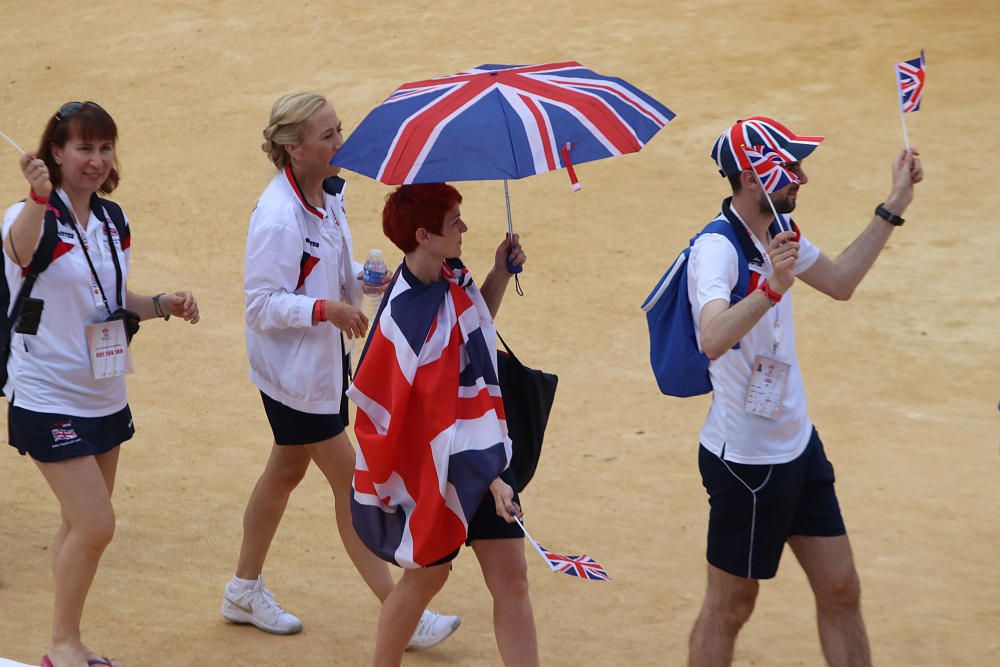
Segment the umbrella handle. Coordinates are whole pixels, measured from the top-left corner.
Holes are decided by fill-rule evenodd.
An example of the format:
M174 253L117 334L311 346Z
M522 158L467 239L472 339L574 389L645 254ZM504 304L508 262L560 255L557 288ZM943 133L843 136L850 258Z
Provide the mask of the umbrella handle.
M509 192L507 179L504 179L504 189L508 227L508 234L511 239L513 237L512 218L511 219ZM508 272L515 275L521 273L523 270L523 266L514 266L509 258L506 263Z

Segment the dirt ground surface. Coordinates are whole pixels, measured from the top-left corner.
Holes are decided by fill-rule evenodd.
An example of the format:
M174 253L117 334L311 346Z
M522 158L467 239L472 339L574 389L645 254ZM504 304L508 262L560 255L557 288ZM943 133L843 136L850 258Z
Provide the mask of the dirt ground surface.
M839 493L862 581L865 615L877 665L1000 665L1000 571L997 567L1000 452L997 404L1000 393L1000 228L992 218L1000 203L992 162L1000 151L996 131L999 4L991 1L820 2L781 6L717 1L488 3L484 2L32 2L4 0L0 2L0 130L33 147L47 118L66 100L98 100L118 121L123 181L115 196L131 217L134 240L130 288L143 294L189 287L200 297L203 323L145 323L133 347L137 371L128 384L138 435L123 448L116 495L117 532L100 568L84 617L84 639L135 666L367 665L379 607L344 554L334 526L331 490L314 469L293 496L264 572L280 600L306 623L300 636L278 637L224 623L218 612L222 589L236 565L244 504L269 452L271 437L256 391L247 378L243 336L242 262L249 214L273 171L258 147L271 104L282 92L313 89L328 94L348 130L400 83L489 63L527 64L571 59L639 85L679 116L639 154L579 166L583 191L573 194L563 172L511 183L512 209L529 257L522 298L508 294L497 324L523 361L561 376L540 470L522 499L535 536L557 552L588 552L605 565L615 581L593 584L550 573L534 554L527 555L544 665L680 665L704 589L707 504L697 471L696 444L709 399L668 399L657 392L648 365L646 324L639 305L683 243L716 213L727 188L707 156L717 133L740 116L774 115L799 133L827 136L810 160L795 217L807 235L833 257L855 238L889 190L890 163L902 145L891 63L927 49L929 78L922 111L908 117L911 140L922 150L927 178L872 272L849 303L836 303L800 283L794 288L799 349L813 417L837 471ZM56 501L33 464L5 446L0 454L0 656L35 664L49 642L51 602L50 544L59 520ZM764 583L754 615L737 642L736 665L822 665L809 584L789 552L775 580ZM489 598L472 553L464 553L432 608L462 615L463 627L440 648L406 655L406 665L496 665ZM467 262L481 276L505 228L502 186L487 182L464 184ZM386 186L349 173L348 208L358 257L379 246L396 262L377 224ZM0 145L0 192L5 206L25 195L16 153Z

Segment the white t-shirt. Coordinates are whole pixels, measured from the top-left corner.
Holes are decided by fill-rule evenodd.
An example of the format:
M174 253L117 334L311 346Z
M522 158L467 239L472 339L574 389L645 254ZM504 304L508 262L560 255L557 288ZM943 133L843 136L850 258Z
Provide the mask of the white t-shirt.
M31 297L44 300L44 308L37 335L13 334L5 394L16 406L36 412L57 413L83 417L107 416L124 408L127 403L125 378L121 376L98 380L93 378L85 332L86 325L104 321L109 314L99 293L95 294L94 280L71 221L61 221L58 226L59 239L51 265L40 274L31 292ZM120 306L114 265L103 221L90 211L86 230L80 229L112 310ZM11 308L24 280L22 270L4 252L4 271L11 297ZM129 243L123 250L115 225L107 217L123 274L123 284L127 278L130 261ZM1 234L6 238L15 219L26 203L20 201L6 210ZM55 190L70 209L68 198L62 188Z
M807 415L805 391L796 355L792 314L792 290L786 293L780 302L769 310L740 341L738 349L730 349L708 365L713 389L712 405L700 434L700 443L717 455L724 455L725 460L745 464L771 464L791 461L801 453L808 443L813 426ZM732 243L721 234L703 234L695 242L688 259L688 291L700 350L700 313L705 304L719 298L728 302L738 279L738 254ZM775 420L747 413L744 408L754 360L757 355L766 356L791 365L779 415ZM820 256L819 249L802 236L795 274L806 271ZM760 267L750 264L750 270L761 274L761 281L771 276L771 265L766 263ZM766 248L746 228L762 256L766 258ZM743 224L735 210L729 209L736 220Z

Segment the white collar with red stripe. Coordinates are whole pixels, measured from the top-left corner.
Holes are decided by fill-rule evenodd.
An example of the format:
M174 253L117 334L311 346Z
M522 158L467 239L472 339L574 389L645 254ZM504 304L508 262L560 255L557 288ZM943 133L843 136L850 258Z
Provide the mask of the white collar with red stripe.
M303 209L321 221L326 219L326 210L317 208L308 202L303 193L295 177L290 165L284 168L284 173L287 182L295 195L298 202ZM343 191L346 185L346 181L339 177L335 176L327 178L323 181L322 186L324 192L332 196L338 197L343 197ZM334 221L340 223L334 215Z

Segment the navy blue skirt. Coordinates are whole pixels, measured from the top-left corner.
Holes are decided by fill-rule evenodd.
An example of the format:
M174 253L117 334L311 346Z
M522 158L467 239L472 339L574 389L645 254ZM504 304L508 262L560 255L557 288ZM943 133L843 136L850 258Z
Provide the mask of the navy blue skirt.
M113 414L101 417L82 417L57 413L36 412L8 404L8 434L9 444L17 449L21 455L28 454L37 461L51 463L83 456L95 456L108 452L134 436L134 429L132 415L128 406Z

